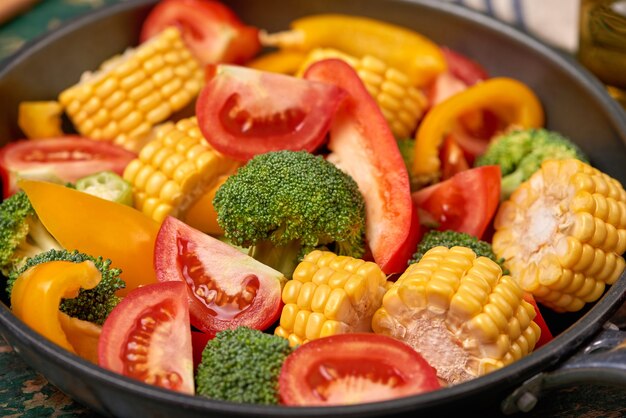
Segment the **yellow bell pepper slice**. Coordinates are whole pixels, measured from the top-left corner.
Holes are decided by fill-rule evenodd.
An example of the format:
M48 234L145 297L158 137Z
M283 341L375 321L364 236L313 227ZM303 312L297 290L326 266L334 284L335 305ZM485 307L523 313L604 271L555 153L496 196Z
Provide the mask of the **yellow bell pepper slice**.
M92 289L101 281L101 274L91 261L77 263L66 261L54 261L37 265L27 270L15 280L11 296L11 305L13 313L25 323L47 339L73 353L77 352L68 340L59 319L59 306L63 298L72 298L77 296L80 288Z
M126 283L126 288L116 292L120 297L142 285L153 283L157 281L153 265L154 246L160 225L156 222L135 209L128 206L102 199L64 186L46 182L25 179L18 182L18 186L25 191L43 225L64 248L110 259L114 267L122 269L121 277Z
M214 184L208 192L198 199L194 205L189 208L181 220L192 227L208 234L216 236L224 234L224 230L219 225L217 221L217 213L213 205L213 200L217 191L226 180L230 174L226 174L217 178Z
M306 52L319 47L333 48L357 57L368 55L373 56L383 61L390 67L395 68L408 76L414 86L423 87L432 82L437 75L445 71L447 67L445 59L438 45L423 35L403 27L369 18L336 14L319 14L298 19L292 22L290 31L262 35L261 40L264 45L276 46L282 49Z
M55 101L38 101L34 102L20 102L18 109L18 125L28 139L42 139L63 136L64 134L61 127L62 123L61 119L62 109L61 105Z
M544 122L544 114L540 101L533 91L524 84L516 80L502 77L490 79L470 87L466 90L451 97L433 107L425 116L415 134L416 143L414 148L412 174L416 177L436 179L440 169L439 149L446 135L450 133L461 118L481 109L489 110L510 126L516 126L520 128L534 128L541 127Z
M102 327L90 322L71 317L62 312L58 312L58 316L62 329L65 334L67 339L78 355L83 358L95 364L98 364L98 348L99 338L101 334Z
M265 54L247 63L246 66L263 71L272 72L290 75L294 75L299 69L306 58L307 54L299 51L284 50L280 50Z

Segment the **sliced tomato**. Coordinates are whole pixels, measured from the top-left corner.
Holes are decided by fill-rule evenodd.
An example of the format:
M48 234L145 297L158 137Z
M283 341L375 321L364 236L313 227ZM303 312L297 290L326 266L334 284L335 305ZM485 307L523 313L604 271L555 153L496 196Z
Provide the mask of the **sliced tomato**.
M467 89L468 85L456 77L451 72L447 71L438 75L432 83L427 89L428 107L431 108L444 101L448 98Z
M541 331L540 337L535 346L535 350L536 349L550 342L554 338L545 320L542 315L541 311L534 297L531 293L525 292L524 295L524 300L529 303L534 307L536 314L535 318L533 320L539 327Z
M103 325L98 347L98 364L102 367L123 375L157 386L188 394L194 394L192 350L186 287L180 282L169 282L153 284L138 288L129 293L113 310Z
M156 240L154 258L154 263L158 281L176 281L187 283L191 322L197 329L212 336L223 330L244 326L264 331L277 320L282 309L281 292L282 285L286 280L282 274L259 262L227 244L199 231L172 217L168 217L164 220Z
M317 339L299 347L287 357L281 369L278 382L280 399L283 404L297 406L320 406L351 404L380 401L423 393L440 388L435 369L427 363L425 359L408 345L391 337L370 333L357 333L355 334L343 334Z
M467 233L481 238L495 213L500 200L500 166L494 165L474 168L457 173L449 179L412 193L413 200L420 209L429 213L433 220L439 224L439 230L451 230Z
M221 62L243 64L257 54L261 47L258 35L259 30L254 27L244 25L231 9L220 2L208 0L164 0L154 7L144 22L141 32L140 38L142 42L159 33L167 27L176 26L181 30L183 39L196 58L204 65Z
M283 75L234 66L219 65L201 92L196 107L197 116L200 128L207 141L218 151L234 159L245 161L257 154L280 150L303 150L311 152L317 149L323 142L329 129L333 115L346 95L339 87Z
M441 164L442 180L446 180L460 172L470 168L462 148L457 143L453 135L448 135L445 139L440 150L440 158Z
M17 191L17 181L21 178L34 179L57 182L73 182L82 177L101 171L113 171L121 176L127 164L137 155L107 142L91 140L77 136L52 138L39 141L23 140L9 143L0 149L0 170L3 180L3 196L7 197Z
M387 275L405 270L407 259L403 256L411 251L415 251L415 247L407 249L411 242L409 235L414 217L411 201L409 179L405 163L387 123L378 106L355 71L343 61L336 59L330 59L316 62L308 68L304 77L310 80L319 81L340 87L347 91L349 95L333 120L328 148L332 151L329 159L343 170L353 177L364 197L366 206L366 238L375 261Z

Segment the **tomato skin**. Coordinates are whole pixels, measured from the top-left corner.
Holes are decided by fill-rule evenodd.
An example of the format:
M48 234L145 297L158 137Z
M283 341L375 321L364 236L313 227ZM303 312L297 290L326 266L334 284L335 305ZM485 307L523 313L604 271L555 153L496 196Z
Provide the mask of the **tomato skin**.
M231 9L220 2L208 0L164 0L154 7L144 22L140 36L142 42L157 34L169 26L176 26L181 30L183 39L194 55L203 65L220 62L243 64L257 54L261 48L258 36L259 30L254 27L244 25Z
M248 68L225 65L219 65L213 70L207 70L209 80L201 92L196 105L196 113L201 131L212 147L225 155L237 160L246 161L258 154L281 150L302 150L313 152L323 143L330 126L332 117L346 95L339 87L274 73L264 72Z
M453 230L459 232L464 232L481 238L495 213L500 200L500 166L495 165L474 168L457 173L449 179L412 193L413 200L419 208L429 213L439 225L439 230Z
M186 286L178 281L153 284L138 288L129 293L113 310L103 325L98 347L98 364L102 367L123 375L158 386L188 394L194 394L192 349ZM129 357L137 359L136 364L131 361Z
M82 177L101 171L112 171L121 176L127 164L136 157L136 154L104 141L97 141L77 136L68 136L64 137L52 138L39 141L24 140L8 143L0 149L0 171L3 181L3 194L5 198L17 192L17 180L21 178L38 179L59 182L73 182Z
M279 377L279 395L282 404L294 406L324 406L379 401L418 394L440 388L435 369L427 363L420 354L404 343L391 337L370 333L353 333L336 335L313 340L297 348L284 362ZM349 387L350 383L345 381L342 389L340 380L347 376L364 378L357 387ZM389 387L385 383L393 379L397 382Z
M202 353L207 344L214 336L209 335L202 332L192 330L191 333L192 350L193 354L193 359L194 371L196 370L202 359Z
M462 171L469 169L470 167L466 158L463 150L457 143L453 135L449 135L445 138L440 151L441 170L442 172L441 179L446 180L450 178L454 175Z
M245 326L263 331L277 320L282 310L281 292L283 284L286 280L282 274L259 262L227 244L199 231L172 217L166 217L156 238L154 261L157 279L162 282L174 281L186 283L192 325L212 337L219 331Z
M467 85L470 86L487 79L489 76L485 68L475 61L458 52L446 47L442 47L441 50L448 66L448 71L455 77Z
M387 275L405 270L407 259L398 254L407 254L408 237L414 215L412 209L409 180L407 169L394 137L378 106L363 84L355 71L345 62L333 58L313 63L307 70L304 77L310 80L320 81L338 86L347 91L349 95L333 120L328 148L332 151L329 159L353 177L364 197L366 205L366 238L375 261Z
M487 72L481 65L462 54L455 51L447 47L440 47L445 59L448 70L438 75L428 89L428 93L429 103L431 107L479 82L490 78Z

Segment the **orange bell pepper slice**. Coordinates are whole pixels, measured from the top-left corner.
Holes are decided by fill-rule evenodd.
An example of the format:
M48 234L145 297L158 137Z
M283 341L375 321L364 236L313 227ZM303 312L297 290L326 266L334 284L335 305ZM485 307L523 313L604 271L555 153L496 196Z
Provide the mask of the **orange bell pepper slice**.
M262 43L269 46L276 46L282 49L307 52L318 47L333 48L357 57L368 55L376 57L408 76L414 86L423 87L432 82L437 75L444 72L447 67L445 58L438 45L426 37L407 28L370 18L335 14L322 14L304 17L293 21L290 26L292 30L273 34L266 34L261 37Z
M534 128L541 127L544 122L544 114L540 101L531 89L524 84L516 80L502 77L494 78L478 83L438 104L429 111L422 121L415 135L416 142L414 149L412 173L415 177L435 179L439 174L441 163L439 157L439 148L447 135L452 132L456 125L464 117L472 116L472 112L483 109L491 111L509 126L516 126L520 128Z
M80 288L92 289L101 281L101 274L91 261L77 263L66 261L53 261L34 266L18 277L14 284L11 295L11 305L13 313L25 323L47 339L73 353L77 353L68 339L59 320L59 306L63 298L72 298L77 296Z
M213 200L217 191L224 183L231 174L225 174L216 179L212 187L189 208L185 214L182 220L190 226L201 231L211 235L224 235L224 231L217 222L217 213L213 204Z
M58 317L62 329L65 334L67 339L79 356L86 359L95 364L98 364L98 348L99 338L101 334L102 327L90 322L71 317L62 312L58 312Z
M110 259L113 266L122 269L121 277L126 283L126 288L117 292L118 296L123 296L139 286L157 282L153 264L154 244L160 225L150 218L131 207L99 198L64 186L46 182L31 180L20 180L17 185L25 191L43 225L64 248Z
M252 68L263 71L294 75L305 60L307 54L303 52L287 50L280 50L265 54L247 63L246 66Z

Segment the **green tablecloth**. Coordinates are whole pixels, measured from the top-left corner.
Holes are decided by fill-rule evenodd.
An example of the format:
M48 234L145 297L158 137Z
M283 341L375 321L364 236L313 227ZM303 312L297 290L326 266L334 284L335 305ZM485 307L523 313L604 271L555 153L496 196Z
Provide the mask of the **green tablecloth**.
M34 7L0 27L0 59L5 58L23 46L25 42L43 34L50 30L60 26L65 21L108 4L117 3L125 0L41 0Z

